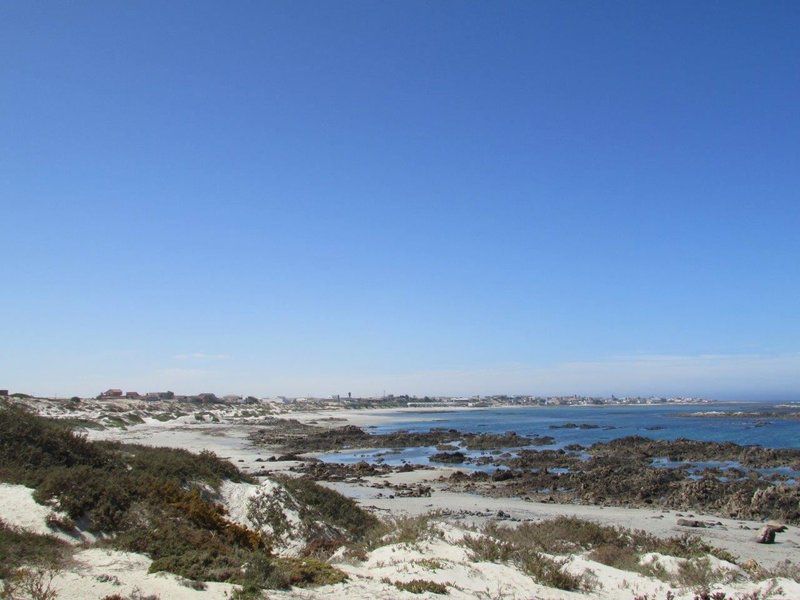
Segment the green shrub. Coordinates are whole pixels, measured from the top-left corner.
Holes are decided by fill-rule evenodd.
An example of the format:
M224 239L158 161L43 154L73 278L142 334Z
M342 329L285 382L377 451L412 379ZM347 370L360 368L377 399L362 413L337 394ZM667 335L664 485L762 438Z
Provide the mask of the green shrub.
M339 583L346 575L327 564L312 558L286 559L272 556L261 535L229 521L223 508L210 499L207 488L218 488L223 480L253 482L233 465L210 452L195 454L180 449L156 448L107 442L92 442L70 430L67 424L42 418L19 409L0 409L0 479L35 487L34 498L41 503L56 500L63 511L93 531L116 534L105 543L116 548L147 554L153 559L151 571L168 571L194 581L218 581L243 584L242 594L254 589ZM352 538L365 536L378 521L352 501L309 480L284 480L302 516L307 523L323 521ZM34 536L3 527L0 532L0 568L13 569L18 563L58 557L63 544L53 537Z
M272 563L272 575L267 581L270 585L264 587L283 589L294 586L303 587L326 585L333 585L347 580L346 574L327 563L313 558L273 558Z
M58 593L53 587L53 579L56 572L47 568L37 567L35 568L20 568L7 575L3 580L3 589L0 593L0 598L6 598L10 600L22 599L39 600L56 600Z
M725 578L726 573L722 570L712 568L710 562L707 558L689 560L680 563L675 578L675 583L681 586L693 588L708 588L713 584Z
M107 467L111 461L108 455L81 435L74 434L65 424L56 421L40 418L18 408L0 409L0 480L32 486L38 485L48 469L56 467L71 467L82 465L98 468Z
M176 574L188 579L202 581L214 581L236 583L243 582L246 565L255 559L253 552L241 549L224 548L212 543L209 547L198 549L188 549L181 553L164 553L151 564L150 572L154 573L164 571Z
M318 520L335 527L345 532L354 539L361 539L371 530L378 526L379 522L377 518L360 507L355 501L319 484L308 478L294 478L282 477L278 479L297 502L299 506L301 519L308 520Z
M725 574L710 569L709 562L705 557L710 554L735 563L735 557L726 551L713 548L698 538L686 536L662 539L645 532L601 525L573 517L558 517L537 523L525 523L513 528L492 523L484 527L480 536L466 536L462 543L469 549L476 560L513 563L530 575L540 583L568 590L586 589L589 584L587 579L571 575L563 569L564 563L543 554L563 554L588 551L590 559L619 569L637 572L687 586L706 586ZM676 577L671 577L662 569L649 565L640 565L641 555L652 552L687 559Z
M205 484L217 488L223 479L235 481L251 481L232 464L209 452L194 454L181 449L155 448L106 442L90 443L84 436L72 432L65 423L41 418L19 409L13 408L0 411L0 480L36 487L35 498L40 503L57 500L64 511L74 520L85 520L90 530L110 533L120 529L128 510L135 504L142 502L162 504L165 486L189 488Z
M512 560L515 554L516 546L510 542L500 540L488 534L477 536L465 536L462 541L462 544L471 551L472 558L477 561L494 562L506 562Z
M402 515L393 518L388 522L389 534L389 538L394 543L398 543L415 544L435 536L439 535L439 531L434 525L431 515L408 516Z
M612 544L603 544L598 546L589 553L589 558L594 561L623 570L632 571L638 571L640 566L639 563L639 556L636 552L632 552L630 548L624 548L620 546Z
M535 549L536 540L527 540L509 528L488 527L482 536L465 536L461 542L470 550L474 560L505 563L511 563L543 585L565 590L583 590L589 587L588 581L581 576L570 574L563 569L565 562L550 558Z
M83 418L67 418L65 419L58 419L63 425L73 430L78 429L82 429L105 430L106 428L100 423L94 420Z
M397 543L413 545L435 536L441 536L441 532L433 525L433 515L426 514L417 516L402 516L391 517L384 520L373 519L375 524L353 543L348 544L346 556L360 561L366 560L368 552L385 545Z
M445 568L445 564L441 561L436 559L422 559L413 562L428 570L434 571L439 570Z
M550 587L571 591L583 590L589 587L588 582L583 576L571 574L564 569L566 561L556 560L538 552L522 551L517 560L518 566L540 584Z
M428 592L435 594L448 594L448 590L446 586L442 584L427 580L417 579L406 582L397 581L391 582L397 589L416 594L420 594Z
M701 558L707 554L711 554L721 559L736 563L736 558L727 551L712 547L697 537L689 536L666 538L660 538L642 531L602 525L575 517L565 517L561 516L536 523L524 523L512 528L493 524L488 525L485 531L488 535L513 543L526 545L548 553L561 554L602 549L595 553L595 560L614 566L629 562L625 558L652 552L683 558ZM615 552L612 548L620 550Z
M126 415L127 421L130 424L142 424L144 423L144 419L139 415L135 413L129 413Z

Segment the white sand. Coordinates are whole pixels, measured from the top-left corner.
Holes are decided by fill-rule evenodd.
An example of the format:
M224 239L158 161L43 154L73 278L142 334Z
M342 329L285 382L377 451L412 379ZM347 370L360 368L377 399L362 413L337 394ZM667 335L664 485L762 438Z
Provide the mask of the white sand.
M16 485L4 483L0 483L0 505L2 509L1 519L8 525L38 534L52 535L52 530L46 525L46 520L54 511L50 508L39 504L34 501L32 495L34 490L21 485Z
M171 574L161 573L149 574L148 570L152 561L146 556L139 554L99 549L88 549L77 553L74 557L74 566L57 574L53 581L53 587L58 590L58 599L65 600L99 599L109 595L118 594L127 596L137 590L143 595L157 595L163 600L223 599L228 597L235 587L228 584L210 582L206 583L206 589L202 591L194 590L181 584L181 578Z
M62 532L51 529L47 524L47 518L53 516L63 519L64 515L47 506L39 505L33 498L34 489L19 485L0 483L0 520L12 527L43 535L49 535L74 544L81 540L69 536Z

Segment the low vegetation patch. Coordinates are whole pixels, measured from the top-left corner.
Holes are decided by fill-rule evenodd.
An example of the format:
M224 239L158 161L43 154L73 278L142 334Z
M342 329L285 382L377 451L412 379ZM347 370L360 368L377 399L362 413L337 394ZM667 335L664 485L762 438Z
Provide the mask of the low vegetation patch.
M56 571L41 567L30 568L26 567L15 570L3 578L3 589L0 593L0 598L11 600L55 600L58 596L57 592L53 587L52 582Z
M261 597L260 590L265 589L287 589L291 587L308 587L337 584L347 580L346 574L327 563L313 558L270 558L262 555L254 557L247 565L242 576L236 580L242 587L238 597L242 598Z
M161 600L161 598L154 594L145 594L138 589L139 588L135 588L128 596L124 596L117 594L108 595L102 598L102 600Z
M12 527L0 520L0 579L7 579L24 566L33 566L46 569L54 569L59 567L69 554L69 545L55 537L27 532Z
M162 422L167 422L187 415L188 414L178 411L173 412L155 413L148 416Z
M274 556L263 536L229 520L223 507L213 500L223 480L254 482L233 465L210 452L193 454L184 450L88 441L85 436L73 432L67 423L49 420L15 408L0 410L0 480L35 488L34 497L40 503L56 503L69 519L96 533L114 534L105 544L119 549L147 554L152 558L151 572L168 571L197 582L218 581L242 585L244 590L339 583L347 577L342 572L315 558L286 559ZM311 481L286 479L283 483L295 499L304 519L324 521L342 532L342 543L362 538L377 525L377 520L348 499ZM57 564L68 546L56 538L24 533L0 524L0 577L24 564Z
M407 582L384 580L385 583L389 583L393 585L399 590L417 594L427 593L440 594L448 594L448 590L445 585L432 581L420 579L415 579Z
M794 562L787 559L769 568L765 568L753 560L745 562L741 566L755 581L760 581L779 578L785 578L800 583L800 563Z
M433 559L422 559L414 562L427 570L434 571L439 570L444 568L445 564L441 560Z
M674 577L674 583L680 586L697 589L709 588L711 585L728 577L729 573L723 570L713 568L707 558L701 558L686 561L680 564L677 572Z
M724 560L735 562L736 558L726 551L712 547L696 537L686 536L667 538L659 538L645 532L603 525L574 517L558 517L536 523L525 523L515 528L506 528L495 525L489 525L489 531L507 540L524 540L543 551L559 554L599 549L604 547L607 551L612 548L626 551L630 554L641 554L652 552L683 558L698 558L710 554Z
M493 529L495 530L474 536L465 536L462 542L470 551L474 560L492 562L509 563L532 577L536 582L546 586L571 591L587 590L591 587L589 580L581 575L574 575L568 572L564 568L566 561L555 559L547 556L521 538L507 539L501 539L505 529Z
M559 517L537 523L525 523L515 527L505 527L493 523L486 526L478 536L466 536L464 543L477 560L513 563L543 584L569 590L586 589L589 582L565 572L563 562L546 556L550 554L588 553L590 559L620 569L657 577L681 585L695 587L706 586L726 575L711 568L707 558L709 554L733 563L737 560L730 553L710 546L698 538L686 536L662 539L645 532L601 525L573 517ZM640 564L640 557L647 553L657 553L691 560L682 563L679 572L673 577L657 566Z
M625 569L637 562L642 554L653 552L680 558L702 558L709 554L733 563L737 560L731 553L714 547L693 536L682 536L667 538L660 538L642 531L602 525L574 517L557 517L537 523L525 523L513 528L491 524L486 528L485 533L511 543L526 544L546 553L561 554L590 551L590 558L607 565Z
M301 520L320 520L345 532L353 539L361 539L379 525L379 520L371 514L365 511L353 500L342 495L307 478L276 477L275 480L282 484L299 506Z
M391 544L403 544L414 545L429 539L442 536L441 532L434 524L435 514L427 514L416 516L407 516L403 515L378 521L372 528L368 529L358 542L349 545L348 550L349 556L365 561L367 553L379 547Z

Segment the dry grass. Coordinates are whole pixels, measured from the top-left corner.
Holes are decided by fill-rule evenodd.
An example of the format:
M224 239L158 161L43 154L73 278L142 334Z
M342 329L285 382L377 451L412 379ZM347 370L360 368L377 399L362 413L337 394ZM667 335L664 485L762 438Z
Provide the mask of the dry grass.
M706 589L715 583L726 579L730 579L730 572L724 570L711 568L710 561L706 558L688 560L680 564L678 571L672 580L673 583L680 586L695 589Z
M470 552L474 560L491 562L510 563L529 575L540 584L565 590L587 590L591 587L589 580L583 576L573 575L564 569L565 561L552 558L542 553L527 540L511 532L510 528L490 528L479 535L463 537L462 542Z
M56 569L64 563L70 551L69 545L54 537L27 532L10 526L0 520L0 579L6 579L23 566L49 570Z
M8 574L3 581L3 589L0 593L0 598L11 600L55 600L58 596L57 591L53 588L52 581L55 575L55 571L41 567L34 568L20 568Z
M688 587L705 587L722 579L731 579L731 572L712 569L706 557L710 554L735 563L735 557L724 551L713 548L695 537L659 538L643 532L601 525L573 517L559 517L536 523L525 523L513 528L492 523L483 528L478 536L466 536L464 543L476 560L513 563L542 584L569 590L589 589L592 583L585 577L577 577L564 571L564 561L547 556L588 552L589 559L623 570L636 572ZM675 576L671 576L658 566L640 564L641 555L652 552L687 559Z
M435 525L436 514L426 514L418 516L398 516L379 521L370 529L365 532L361 539L347 547L347 556L359 560L366 560L367 553L377 548L391 544L402 544L415 545L423 541L442 536L441 532Z
M744 566L756 580L762 580L778 578L785 578L800 583L800 563L793 562L787 559L777 564L770 569L765 569L756 564L745 564Z

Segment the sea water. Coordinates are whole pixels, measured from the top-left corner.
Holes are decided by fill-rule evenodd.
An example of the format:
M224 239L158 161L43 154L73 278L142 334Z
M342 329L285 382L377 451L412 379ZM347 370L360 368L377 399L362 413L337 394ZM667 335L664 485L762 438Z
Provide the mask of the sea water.
M705 441L726 442L775 448L800 448L800 420L758 416L750 417L692 416L697 413L740 411L745 412L780 411L779 407L764 403L714 403L698 405L672 404L647 405L510 407L460 410L424 411L398 411L388 414L390 421L367 429L371 433L379 434L400 431L419 432L439 428L478 433L503 433L512 431L525 437L548 436L555 439L554 444L537 448L560 448L570 444L588 445L634 435L667 440L682 438ZM427 457L436 452L432 446L391 450L356 450L329 454L321 458L327 462L351 463L363 460L394 465L405 463L428 464ZM562 428L568 423L598 426L590 429Z

